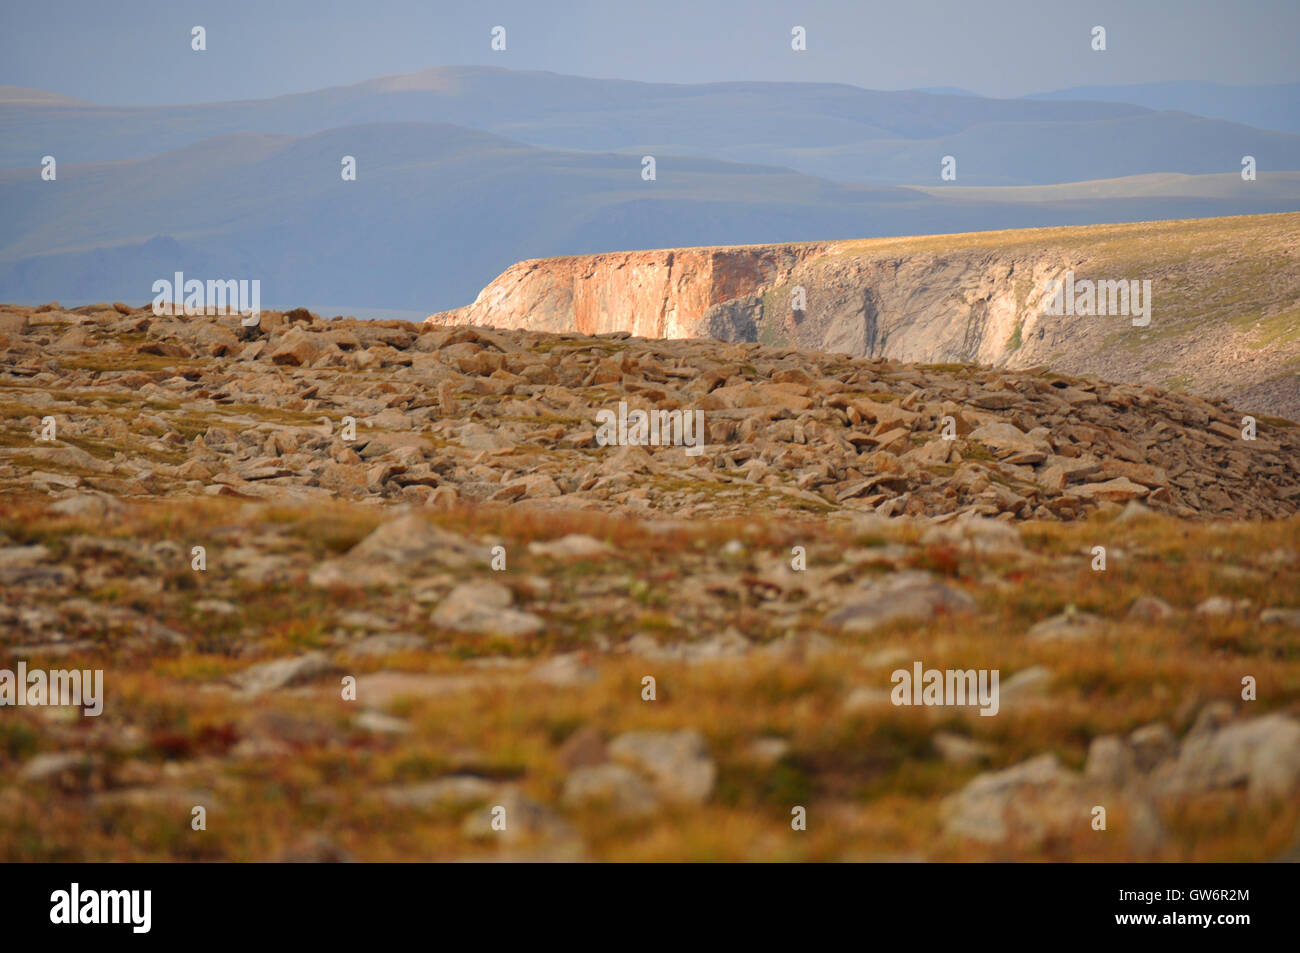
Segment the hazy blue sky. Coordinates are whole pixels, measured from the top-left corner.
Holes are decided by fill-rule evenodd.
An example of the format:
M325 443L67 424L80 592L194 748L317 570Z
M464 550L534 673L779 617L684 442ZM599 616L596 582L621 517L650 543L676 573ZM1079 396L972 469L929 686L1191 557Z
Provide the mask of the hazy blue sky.
M32 4L4 0L0 15L0 84L42 88L106 104L152 104L246 99L299 92L438 65L483 64L601 77L673 82L740 80L834 81L878 89L957 85L985 95L1014 96L1071 86L1187 79L1244 84L1300 81L1300 0L729 0L480 0L471 3L422 0L42 0ZM1088 33L1098 23L1108 30L1108 52L1092 53ZM491 52L489 30L498 23L507 27L508 51ZM797 24L807 28L808 52L790 51L790 28ZM190 50L190 29L197 24L207 29L208 52Z

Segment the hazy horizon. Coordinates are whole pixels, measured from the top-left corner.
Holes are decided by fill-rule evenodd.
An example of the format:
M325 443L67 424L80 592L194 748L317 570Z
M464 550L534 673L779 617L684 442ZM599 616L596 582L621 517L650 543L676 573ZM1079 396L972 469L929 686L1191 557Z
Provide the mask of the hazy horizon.
M507 0L488 9L390 0L365 7L289 0L268 11L264 5L238 1L223 6L151 0L109 9L83 0L56 0L38 7L6 7L0 15L0 85L27 86L106 105L162 105L270 98L442 66L486 65L604 79L686 84L733 81L840 83L878 91L954 87L989 97L1012 98L1074 87L1193 81L1240 85L1300 82L1293 38L1300 32L1300 6L1289 0L1260 0L1228 7L1214 0L1187 0L1173 15L1163 2L1095 0L1045 9L1030 0L990 0L978 6L929 0L897 8L835 9L835 3L809 1L795 7L772 0L755 0L739 12L733 7L667 0L646 8L577 2L558 10ZM190 50L190 30L199 24L207 31L207 56ZM125 62L150 62L154 70L108 69L105 52ZM1095 24L1107 30L1107 51L1092 52L1088 37ZM796 54L790 47L791 28L798 24L807 30L807 50ZM506 50L490 49L490 30L506 26Z
M1174 15L1154 2L1035 5L1025 0L994 0L974 6L934 0L888 10L826 3L661 3L651 7L504 3L488 8L391 0L368 6L290 0L278 5L138 2L110 11L80 0L56 0L40 9L11 7L0 13L0 85L42 90L95 104L72 107L42 95L10 95L0 107L0 294L16 301L142 299L157 276L185 272L259 277L266 302L351 302L343 311L428 313L462 305L517 260L635 249L783 243L1300 211L1300 67L1289 49L1300 7L1269 0L1228 7L1217 0L1191 0ZM995 98L968 99L896 90L963 90Z

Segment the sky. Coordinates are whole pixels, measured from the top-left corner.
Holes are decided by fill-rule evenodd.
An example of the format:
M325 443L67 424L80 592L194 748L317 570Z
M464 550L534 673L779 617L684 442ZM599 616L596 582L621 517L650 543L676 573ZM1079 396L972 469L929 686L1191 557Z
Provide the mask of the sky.
M988 96L1011 97L1075 86L1190 80L1251 84L1300 81L1295 45L1300 32L1300 0L728 0L475 0L468 2L393 0L44 0L36 4L0 0L0 85L33 87L108 105L150 105L254 99L354 83L374 77L444 65L480 64L606 78L682 83L747 80L838 82L874 89L957 87ZM191 50L191 29L198 24L206 29L207 52ZM807 51L791 51L791 28L806 28ZM1091 30L1106 27L1107 51L1091 51ZM506 27L506 51L491 50L491 30Z

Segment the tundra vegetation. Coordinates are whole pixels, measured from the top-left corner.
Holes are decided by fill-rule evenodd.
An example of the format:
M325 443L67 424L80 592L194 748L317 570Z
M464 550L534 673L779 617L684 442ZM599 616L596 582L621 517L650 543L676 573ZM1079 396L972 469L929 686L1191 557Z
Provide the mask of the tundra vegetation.
M1300 427L1207 397L1034 369L912 364L786 347L325 319L307 312L264 312L257 328L232 315L158 316L120 304L66 309L0 307L0 668L104 670L102 715L55 707L0 707L0 860L546 859L655 860L969 859L1264 860L1295 856L1300 806ZM703 453L676 446L598 446L596 412L618 406L704 412ZM894 671L997 671L998 707L892 704Z

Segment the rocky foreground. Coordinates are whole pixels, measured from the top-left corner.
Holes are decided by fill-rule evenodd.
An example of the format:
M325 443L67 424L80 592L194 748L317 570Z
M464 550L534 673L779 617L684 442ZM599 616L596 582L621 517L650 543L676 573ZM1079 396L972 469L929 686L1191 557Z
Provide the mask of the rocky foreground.
M1061 859L1262 860L1295 857L1300 833L1300 436L1294 423L1265 417L1245 441L1240 414L1223 404L1147 388L1030 372L916 366L757 346L323 321L305 313L268 314L251 330L232 317L161 318L127 307L0 311L0 669L103 669L103 714L66 707L0 707L0 859ZM597 446L595 412L617 404L705 411L706 449ZM999 672L998 708L894 704L894 673L924 667Z

